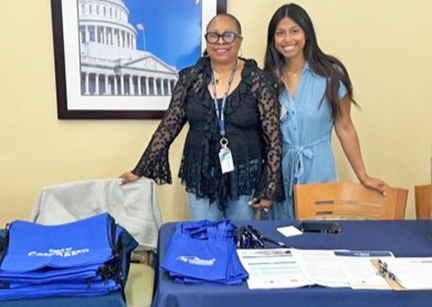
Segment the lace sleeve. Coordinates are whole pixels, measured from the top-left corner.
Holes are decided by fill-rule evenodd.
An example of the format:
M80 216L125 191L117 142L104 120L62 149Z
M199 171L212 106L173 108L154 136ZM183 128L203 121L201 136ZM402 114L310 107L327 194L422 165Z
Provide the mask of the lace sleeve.
M263 133L263 138L265 142L265 162L263 171L256 190L256 196L259 198L269 199L275 201L282 201L285 199L282 176L282 144L279 126L279 121L280 109L277 97L277 87L276 83L271 82L271 76L261 71L257 71L252 74L252 91L258 102L258 110L260 115L261 125Z
M146 149L137 165L131 172L136 175L155 180L157 184L172 183L172 179L171 174L168 157L168 151L171 144L179 133L184 125L186 121L184 106L184 100L187 90L187 73L181 73L178 81L174 89L169 107Z

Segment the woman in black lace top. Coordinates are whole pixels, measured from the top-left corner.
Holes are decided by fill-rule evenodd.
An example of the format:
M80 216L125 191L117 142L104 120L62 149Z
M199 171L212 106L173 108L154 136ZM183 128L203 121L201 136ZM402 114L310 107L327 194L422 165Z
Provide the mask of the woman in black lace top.
M254 218L255 210L261 210L270 207L272 202L285 199L282 185L281 160L282 147L279 129L279 105L277 99L277 94L272 86L271 78L258 68L255 61L237 57L242 41L240 24L236 18L228 14L219 14L208 23L206 36L207 44L206 51L207 55L199 59L195 66L184 69L180 72L178 81L174 89L169 108L137 165L131 172L127 172L120 177L124 183L137 180L141 176L153 179L160 184L172 182L168 156L169 147L187 121L190 126L184 149L179 176L188 191L191 216L193 220L207 219L215 221L225 217L234 220L248 220Z

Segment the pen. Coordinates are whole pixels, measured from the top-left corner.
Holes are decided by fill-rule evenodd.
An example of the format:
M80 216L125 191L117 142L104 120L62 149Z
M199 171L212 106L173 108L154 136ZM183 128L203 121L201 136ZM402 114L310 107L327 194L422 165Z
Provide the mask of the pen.
M264 243L261 239L261 238L257 233L252 227L253 226L247 225L246 228L249 233L251 236L253 241L258 247L265 248L265 244Z
M288 248L290 247L282 242L276 241L266 237L261 238L265 241L272 243L281 247L285 247Z

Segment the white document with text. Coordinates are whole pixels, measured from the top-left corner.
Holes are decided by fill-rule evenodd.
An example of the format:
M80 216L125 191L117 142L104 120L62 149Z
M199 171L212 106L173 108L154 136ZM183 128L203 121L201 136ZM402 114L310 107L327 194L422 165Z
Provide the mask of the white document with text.
M312 285L313 284L304 273L289 249L238 249L237 252L243 266L249 274L249 277L247 281L249 289L261 289L284 288L294 288Z
M335 255L335 251L331 250L306 250L292 249L292 253L305 273L315 284L327 287L350 287L348 280L340 266Z
M403 258L383 259L379 259L386 263L388 267L388 271L392 273L395 277L396 281L400 283L405 289L410 290L432 289L432 258L425 258L418 257L420 258Z
M354 289L374 289L391 290L391 288L384 278L379 274L375 266L372 264L371 259L389 259L394 257L392 253L388 251L335 251L338 261L348 280L350 286Z

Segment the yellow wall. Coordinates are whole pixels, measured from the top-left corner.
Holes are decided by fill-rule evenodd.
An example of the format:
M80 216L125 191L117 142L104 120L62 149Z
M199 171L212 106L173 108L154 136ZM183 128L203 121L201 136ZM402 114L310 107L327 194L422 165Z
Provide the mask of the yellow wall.
M56 119L56 105L53 49L49 0L15 0L2 2L2 16L0 26L0 226L16 218L26 219L42 187L70 181L114 177L135 165L156 126L157 121L60 121ZM361 141L365 161L370 174L381 177L391 185L410 188L409 204L407 217L414 218L413 185L430 182L430 155L432 139L432 96L430 82L432 71L432 22L428 13L432 11L432 2L425 0L305 0L297 2L306 8L314 21L320 44L326 52L337 56L345 63L351 74L357 99L363 111L354 110L353 115ZM262 64L268 22L275 9L286 2L273 0L228 0L228 11L239 17L244 27L243 56L256 58ZM185 192L177 179L173 186L162 186L158 190L164 221L188 219ZM173 178L177 175L185 134L184 130L172 147L170 155ZM343 180L355 180L336 140L335 147L339 178Z
M319 43L324 52L334 55L343 61L349 71L354 84L355 96L362 110L353 109L352 114L360 139L365 163L370 175L381 177L392 186L410 188L407 218L415 217L413 185L431 183L431 168L430 163L432 139L432 90L430 85L432 70L432 21L429 15L432 10L432 2L427 0L299 0L295 2L306 9L313 20ZM258 60L263 63L268 22L276 9L280 6L290 2L278 0L267 1L259 0L247 0L247 11L243 0L228 0L228 10L240 19L244 28L243 53ZM352 181L356 180L336 137L333 142L334 146L339 180Z

